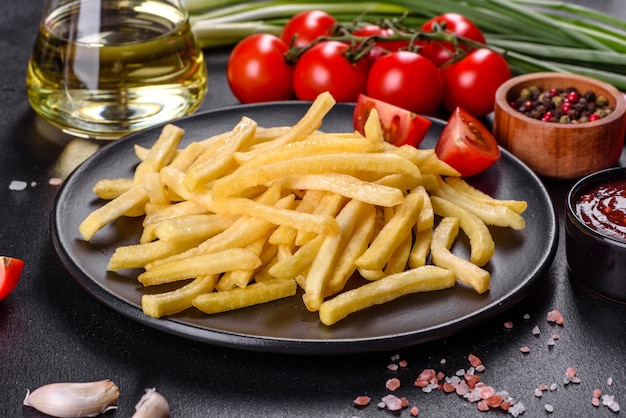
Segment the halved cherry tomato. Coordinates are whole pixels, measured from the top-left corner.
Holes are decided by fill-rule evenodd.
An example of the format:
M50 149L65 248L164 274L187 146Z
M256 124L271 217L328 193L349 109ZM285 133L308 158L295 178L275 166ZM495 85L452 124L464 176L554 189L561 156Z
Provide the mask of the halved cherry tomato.
M410 111L382 101L361 94L358 99L353 116L354 129L364 135L364 125L372 109L376 109L378 113L383 133L384 140L396 146L409 145L416 147L423 141L432 123L430 120L420 116Z
M3 256L0 259L0 300L5 298L13 291L17 284L22 273L24 262L19 259Z
M429 20L421 26L421 30L425 32L432 32L435 25L439 25L443 27L445 32L454 34L484 44L486 41L482 32L471 20L460 14L454 13L444 13ZM447 42L443 42L431 41L424 44L420 49L420 54L433 61L439 68L453 57L454 49L454 44Z
M306 46L310 44L319 37L330 35L333 27L337 20L326 12L319 10L307 10L299 13L292 17L285 25L279 37L289 46Z
M436 146L435 151L438 157L461 173L463 177L475 175L487 169L497 161L501 154L496 139L480 121L462 108L457 107L450 117L446 126L442 132Z

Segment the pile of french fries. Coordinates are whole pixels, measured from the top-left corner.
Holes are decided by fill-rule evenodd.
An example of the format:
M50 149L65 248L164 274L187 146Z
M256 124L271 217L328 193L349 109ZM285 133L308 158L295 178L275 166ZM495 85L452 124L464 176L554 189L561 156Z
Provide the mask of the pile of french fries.
M468 286L483 294L490 288L490 273L484 267L496 250L488 225L521 229L526 225L521 213L526 209L526 201L493 199L461 179L458 172L437 158L434 150L390 145L383 140L379 119L375 109L368 119L364 133L321 133L322 120L336 103L331 94L321 94L294 126L262 127L245 115L232 130L179 147L185 131L172 124L164 126L152 148L134 147L139 160L133 178L102 179L94 187L94 194L109 201L86 217L78 229L87 242L102 228L122 216L144 216L139 243L117 248L109 261L108 270L143 269L137 280L145 287L178 282L177 289L143 294L142 307L145 314L156 318L171 315L193 307L210 315L301 294L307 310L318 313L322 324L331 325L357 311L413 293L441 290L457 285ZM450 251L461 229L468 238L470 255L467 260Z

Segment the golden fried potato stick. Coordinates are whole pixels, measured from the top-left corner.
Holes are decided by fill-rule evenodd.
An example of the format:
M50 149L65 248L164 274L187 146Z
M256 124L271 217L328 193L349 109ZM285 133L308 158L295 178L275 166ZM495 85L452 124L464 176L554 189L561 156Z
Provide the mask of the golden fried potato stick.
M243 268L224 273L216 285L216 289L220 291L229 290L238 287L245 287L252 279L257 269L243 269ZM268 231L265 235L245 247L245 248L258 256L261 261L260 267L269 260L264 260L261 256L266 245L268 238L272 231Z
M158 223L153 224L155 237L161 240L168 241L172 241L192 239L198 239L205 240L227 229L236 221L237 217L218 214L192 214L190 215L183 215L172 219L168 219Z
M294 228L326 235L333 235L337 233L339 229L337 222L332 216L319 216L312 214L305 213L290 209L284 209L268 205L244 198L229 198L214 202L216 212L220 213L251 216L260 218L275 225L286 225Z
M444 180L457 192L467 196L476 201L498 206L505 206L514 211L515 213L520 214L526 210L528 202L519 200L503 200L497 199L487 194L472 186L463 179L456 177L449 177Z
M478 216L485 224L503 227L509 227L516 230L522 230L525 226L525 221L523 217L506 206L493 205L477 201L466 195L459 193L446 182L442 179L439 179L439 187L433 194L454 203L464 208Z
M191 201L182 201L177 203L166 205L147 205L147 211L146 216L143 221L143 225L144 227L151 224L156 224L168 220L177 218L183 216L207 214L207 209Z
M347 197L347 198L359 200L363 202L386 207L398 205L404 201L403 192L399 189L374 183L367 182L346 174L331 173L326 174L291 175L281 179L280 182L283 188L293 190L309 189L326 191Z
M198 296L192 301L193 306L208 314L214 314L243 308L276 300L296 295L297 287L295 280L287 280L275 279L251 284L243 288L237 288L221 292L206 293Z
M458 234L459 230L459 219L452 217L443 217L433 232L431 251L433 263L438 266L449 270L453 272L457 280L473 288L477 293L481 294L489 290L490 284L490 273L475 264L456 255L449 251Z
M142 183L133 187L115 199L108 202L103 206L91 212L80 224L79 231L85 241L90 241L99 230L109 223L126 214L134 208L140 208L148 202L148 197Z
M391 154L369 153L338 153L334 154L315 155L293 159L288 161L280 161L269 163L261 167L255 167L245 170L234 172L215 181L212 188L213 199L217 200L232 196L254 186L263 185L287 176L297 174L324 174L330 172L343 173L347 174L360 171L371 171L385 173L406 173L419 174L418 168L405 158Z
M189 257L162 263L146 270L138 276L138 281L145 286L149 286L167 283L214 274L219 274L240 269L255 269L261 265L261 261L258 256L248 249L242 248L233 248L218 252Z
M421 292L427 292L446 289L454 286L455 282L454 274L448 270L429 265L385 277L379 280L370 282L354 289L343 292L326 301L320 306L319 315L322 323L329 326L334 324L350 314L378 304L382 304L406 295Z
M415 268L426 265L427 259L430 253L430 250L432 238L432 228L427 228L429 229L419 230L414 233L414 242L409 255L408 264L409 268Z
M295 253L289 257L277 260L277 262L268 270L269 274L276 278L285 279L293 279L307 270L308 270L320 248L324 240L324 235L318 235L312 240L297 249Z
M94 194L100 198L106 200L111 200L116 198L133 187L133 178L117 178L115 179L104 179L97 181L92 190L93 190Z
M470 261L479 266L485 265L493 256L495 252L495 244L488 228L481 219L469 211L454 203L436 196L431 196L431 203L436 214L442 217L454 217L458 219L460 227L469 238L470 246Z
M340 136L336 134L327 134L325 135L311 135L306 139L296 142L289 143L281 146L270 152L260 154L240 165L239 171L264 165L271 162L282 161L309 156L309 155L330 154L344 152L372 152L379 151L369 140L359 135L355 134L351 137Z
M276 245L285 245L294 243L299 232L298 230L290 226L284 225L280 225L269 238L269 242ZM307 190L302 197L295 210L307 213L313 213L319 205L321 200L325 193L325 192L314 190Z
M184 184L188 190L192 191L201 185L209 182L232 170L228 169L235 166L230 163L236 163L233 159L234 153L246 144L254 135L257 125L256 121L244 116L225 139L222 145L214 151L210 150L204 151L209 153L209 157L199 164L190 166L185 177Z
M330 278L337 258L340 251L348 241L353 232L355 225L368 208L367 204L357 200L350 200L339 213L335 219L338 224L339 230L337 234L329 235L325 236L317 254L314 259L306 276L304 290L303 300L308 310L314 312L318 310L323 300L325 292L325 288Z
M347 282L356 270L355 260L366 250L374 231L376 211L375 207L369 206L364 212L360 220L355 226L352 234L337 257L333 270L324 290L324 296L328 297L336 294L343 290Z
M289 143L301 140L305 138L319 128L322 124L323 119L336 103L331 94L327 92L323 92L315 99L302 117L292 126L282 134L271 141L261 144L253 150L245 153L241 153L237 156L237 160L241 164L261 154L271 152L281 146Z
M171 162L177 152L177 148L185 132L184 130L172 124L168 124L163 127L158 139L150 149L148 153L141 163L136 167L133 179L135 185L142 184L145 173L156 172Z
M412 161L420 170L424 174L430 174L446 176L453 176L457 177L461 175L457 170L438 158L434 149L422 149L407 145L403 145L399 147L386 146L386 151L402 156Z
M159 318L181 312L193 306L191 301L201 294L213 292L216 283L220 276L216 274L214 275L209 275L197 278L185 285L172 291L154 294L146 294L142 295L141 303L143 312L147 315L155 318Z
M147 173L144 175L143 184L147 194L148 198L151 203L162 204L168 204L170 200L166 191L161 182L159 177L159 173L155 172Z
M114 252L109 261L107 269L110 271L118 271L124 269L143 268L149 263L166 258L197 246L202 240L191 239L189 240L182 240L169 242L159 240L150 242L117 247Z
M415 194L409 193L402 204L398 205L394 216L384 225L382 229L374 239L367 250L354 262L359 269L368 270L382 270L388 261L394 251L405 239L410 234L413 227L417 221L423 204L423 197L419 194Z
M318 204L312 212L314 215L321 216L330 216L335 217L348 200L348 199L343 196L334 193L324 192ZM298 230L295 241L295 245L299 247L305 244L317 236L318 234L312 231Z

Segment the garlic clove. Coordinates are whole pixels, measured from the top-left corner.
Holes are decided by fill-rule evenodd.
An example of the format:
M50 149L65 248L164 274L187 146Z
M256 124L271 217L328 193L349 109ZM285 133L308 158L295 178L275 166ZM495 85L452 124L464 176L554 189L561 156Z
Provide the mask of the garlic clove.
M119 388L111 380L101 380L101 381L81 383L54 383L43 386L32 392L28 391L23 404L49 415L60 418L94 417L117 407L112 405L119 399Z
M132 418L168 418L170 415L170 408L165 398L153 388L151 389L146 389L145 393L135 407L136 412Z

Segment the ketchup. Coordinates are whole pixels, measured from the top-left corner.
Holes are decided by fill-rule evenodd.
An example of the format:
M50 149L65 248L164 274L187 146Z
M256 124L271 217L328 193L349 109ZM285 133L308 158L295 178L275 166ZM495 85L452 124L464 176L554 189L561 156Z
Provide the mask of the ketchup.
M602 184L581 195L576 202L576 212L580 219L584 221L587 226L606 236L616 240L626 242L626 180L620 180Z

